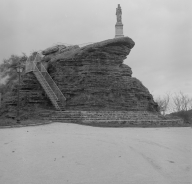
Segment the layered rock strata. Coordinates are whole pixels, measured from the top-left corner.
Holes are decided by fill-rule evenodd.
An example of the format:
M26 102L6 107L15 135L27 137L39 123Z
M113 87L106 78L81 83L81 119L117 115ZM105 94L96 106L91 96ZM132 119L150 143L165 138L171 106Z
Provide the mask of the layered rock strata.
M67 99L66 104L66 110L83 110L90 111L94 110L99 111L148 111L157 112L158 108L147 88L137 79L132 77L132 72L131 68L123 63L126 58L135 44L132 39L125 37L121 37L92 44L81 48L77 46L66 47L61 45L55 46L55 48L50 48L43 51L44 57L42 61L47 67L48 71Z
M34 105L41 105L45 107L46 109L46 106L51 106L51 103L43 89L37 80L33 73L28 73L21 77L20 94L20 106L23 107L29 106L33 104ZM16 106L18 102L18 85L15 85L10 93L9 98L5 98L4 101L5 104L10 105Z

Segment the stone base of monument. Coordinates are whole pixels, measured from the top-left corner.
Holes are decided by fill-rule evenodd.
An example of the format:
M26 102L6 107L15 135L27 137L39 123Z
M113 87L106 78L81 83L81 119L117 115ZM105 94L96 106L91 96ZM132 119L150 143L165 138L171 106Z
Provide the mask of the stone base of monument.
M82 124L87 125L105 127L143 127L174 126L182 126L183 122L181 119L165 119L160 115L157 113L152 113L145 111L58 111L51 117L48 119L55 122L72 123Z
M117 24L116 22L115 29L115 38L124 37L123 32L123 24L118 22Z

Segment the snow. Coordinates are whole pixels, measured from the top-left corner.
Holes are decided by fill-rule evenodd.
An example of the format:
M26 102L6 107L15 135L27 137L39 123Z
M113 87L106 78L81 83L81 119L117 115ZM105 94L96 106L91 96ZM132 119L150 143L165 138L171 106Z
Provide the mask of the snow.
M191 168L192 164L192 128L188 127L182 128L103 128L86 126L73 124L53 123L54 124L32 127L28 127L4 129L0 129L0 183L3 184L67 184L150 184L187 184L192 183L192 172Z

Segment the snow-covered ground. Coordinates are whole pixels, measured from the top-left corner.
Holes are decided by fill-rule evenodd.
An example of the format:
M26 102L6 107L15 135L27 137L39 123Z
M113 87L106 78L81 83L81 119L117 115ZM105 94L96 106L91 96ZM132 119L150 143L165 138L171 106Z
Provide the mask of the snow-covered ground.
M74 124L54 123L55 124L33 127L28 127L5 129L0 129L0 184L85 184L187 184L192 183L192 128L187 127L185 128L102 128L78 125Z

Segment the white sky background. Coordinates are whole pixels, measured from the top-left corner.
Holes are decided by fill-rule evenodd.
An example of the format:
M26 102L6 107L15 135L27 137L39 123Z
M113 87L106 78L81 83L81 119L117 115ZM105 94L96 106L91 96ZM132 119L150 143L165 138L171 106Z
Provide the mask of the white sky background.
M192 0L0 0L0 64L4 59L8 59L12 54L21 55L23 51L28 55L33 51L38 50L42 50L59 42L63 43L76 44L101 41L115 37L116 9L118 3L122 8L122 21L124 25L124 35L133 39L137 43L124 63L131 67L133 72L133 76L139 79L149 90L154 96L163 95L167 92L173 93L180 91L192 96L192 12Z

